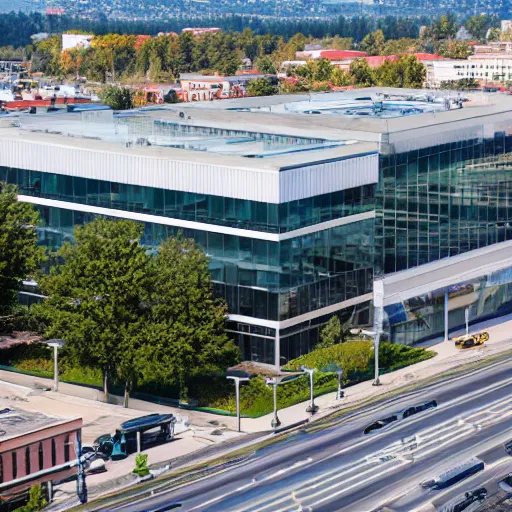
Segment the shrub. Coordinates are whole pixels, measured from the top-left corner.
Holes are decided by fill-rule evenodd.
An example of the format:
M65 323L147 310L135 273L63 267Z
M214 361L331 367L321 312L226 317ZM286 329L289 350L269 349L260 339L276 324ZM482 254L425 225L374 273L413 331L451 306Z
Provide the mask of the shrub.
M148 459L148 455L146 454L139 454L136 456L135 467L133 470L133 473L138 475L139 477L143 477L149 475L150 471L147 464Z
M336 373L325 373L320 370L332 363L341 364L344 370L342 381L343 386L348 386L373 378L374 368L373 341L351 341L326 348L318 349L289 362L284 370L299 370L302 365L319 370L313 376L315 397L326 393L336 391L338 383ZM263 377L256 377L240 387L240 405L242 415L257 416L269 413L273 408L272 387L266 385ZM426 350L422 348L416 348L384 342L379 345L380 364L383 371L392 371L427 359L434 356L435 352ZM278 386L277 391L278 408L284 408L309 399L309 380L307 376L301 376L294 380ZM232 386L227 394L212 401L209 405L216 408L234 412L236 407L234 390Z
M26 505L18 508L12 512L38 512L42 510L48 504L46 500L43 495L42 490L40 485L35 485L30 488L28 501Z

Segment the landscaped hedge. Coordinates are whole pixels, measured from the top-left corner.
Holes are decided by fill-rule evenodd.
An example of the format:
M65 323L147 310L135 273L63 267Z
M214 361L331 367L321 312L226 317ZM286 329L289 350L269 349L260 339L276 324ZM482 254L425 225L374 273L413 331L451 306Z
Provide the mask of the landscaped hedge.
M342 379L343 386L349 386L373 378L374 364L373 343L369 341L350 341L327 348L315 350L288 363L285 370L299 370L302 365L319 370L314 373L314 391L316 396L335 391L337 387L337 375L332 373L324 373L320 370L333 363L342 365L344 371ZM199 406L223 410L233 413L236 409L234 387L223 375L207 375L194 378L189 385L190 396L196 400ZM0 364L45 377L53 377L52 350L43 344L19 345L7 350L0 350ZM430 358L436 355L433 351L384 342L380 344L379 357L381 373L393 371ZM271 412L273 408L273 397L272 388L266 385L262 377L256 377L240 387L241 413L248 416L259 416ZM307 376L300 376L294 380L280 385L277 391L278 407L281 409L309 399L309 380ZM62 372L59 376L62 380L101 387L102 381L100 372L92 369L72 367L63 357L59 365ZM153 382L139 386L136 390L152 395L173 398L177 397L178 391L176 387L159 382Z
M0 350L0 365L7 366L42 377L53 378L53 349L42 343L36 343L34 344L20 344L8 349L4 349ZM70 365L64 357L59 357L59 379L65 381L102 387L102 376L99 370L82 367L77 367Z
M289 362L284 369L297 370L303 365L320 370L333 363L341 364L344 371L342 379L342 386L349 386L373 378L374 372L373 342L363 341L351 341L323 349L319 349ZM388 343L380 343L379 358L382 373L392 371L431 358L437 354L433 351ZM273 407L272 387L265 385L263 377L256 377L240 388L240 405L242 414L250 416L258 416L271 412ZM278 408L284 408L309 399L309 380L307 376L302 376L293 381L285 383L279 386L277 392ZM317 371L314 375L314 393L316 397L337 390L338 383L336 374ZM210 404L209 406L234 412L236 408L234 391Z

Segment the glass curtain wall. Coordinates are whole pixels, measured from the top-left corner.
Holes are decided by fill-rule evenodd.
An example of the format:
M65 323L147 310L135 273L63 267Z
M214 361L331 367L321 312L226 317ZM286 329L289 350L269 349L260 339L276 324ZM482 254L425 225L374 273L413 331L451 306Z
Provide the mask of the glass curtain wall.
M145 224L144 245L156 248L167 237L177 235L180 231L186 238L193 238L204 250L210 259L210 268L218 296L226 298L230 313L271 320L284 320L370 292L372 288L373 232L373 219L350 224L281 242L271 242L250 238L196 230L184 229L152 223ZM92 221L94 214L58 208L39 206L43 224L39 232L40 244L53 248L58 247L65 241L73 241L73 226Z
M465 312L468 308L470 324L481 322L512 313L512 268L449 287L448 292L448 325L450 332L465 328ZM393 342L410 345L420 341L444 335L444 306L445 290L443 289L394 304L386 307L388 331Z
M274 233L283 233L333 219L373 210L376 185L368 185L281 204L275 204L217 196L139 186L71 176L4 167L0 167L0 181L18 185L20 194L107 208L117 209L185 220Z
M381 156L381 180L376 196L377 209L376 230L376 254L375 267L377 275L395 272L506 240L512 239L512 126L495 126L494 137L466 140L408 152Z

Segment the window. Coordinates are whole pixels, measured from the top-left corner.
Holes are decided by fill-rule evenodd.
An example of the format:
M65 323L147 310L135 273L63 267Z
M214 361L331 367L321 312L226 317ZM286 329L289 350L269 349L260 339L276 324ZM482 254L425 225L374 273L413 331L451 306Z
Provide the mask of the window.
M56 458L56 448L55 439L52 439L51 450L52 466L55 466L57 463Z
M64 451L64 456L65 462L68 462L70 459L70 439L69 435L67 435L65 440Z
M26 473L24 474L29 475L31 472L31 468L30 451L30 447L27 446L25 452L25 469Z
M16 479L17 477L17 452L15 451L11 453L12 461L12 475L13 479Z
M43 445L41 441L39 444L38 452L38 456L39 470L43 470L44 468L44 456Z

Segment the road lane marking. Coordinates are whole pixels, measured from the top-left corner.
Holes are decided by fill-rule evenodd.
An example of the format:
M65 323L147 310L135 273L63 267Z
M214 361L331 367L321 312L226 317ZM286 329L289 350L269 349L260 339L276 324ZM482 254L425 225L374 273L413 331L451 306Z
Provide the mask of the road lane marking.
M189 511L197 510L217 502L229 496L231 496L235 493L243 491L251 487L254 487L262 483L284 474L298 468L303 466L312 462L313 458L309 458L303 461L299 461L288 467L280 470L268 476L263 479L258 481L253 479L252 481L247 484L237 488L234 490L205 502L198 505Z

